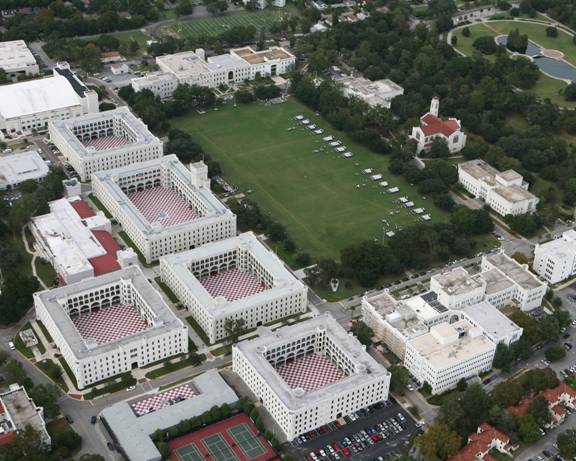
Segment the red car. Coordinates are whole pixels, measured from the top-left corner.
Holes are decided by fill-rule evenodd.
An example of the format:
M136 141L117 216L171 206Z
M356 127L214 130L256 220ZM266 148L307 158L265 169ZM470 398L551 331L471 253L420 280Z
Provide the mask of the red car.
M348 449L344 447L343 449L342 447L342 453L347 457L351 456L350 455L350 451Z

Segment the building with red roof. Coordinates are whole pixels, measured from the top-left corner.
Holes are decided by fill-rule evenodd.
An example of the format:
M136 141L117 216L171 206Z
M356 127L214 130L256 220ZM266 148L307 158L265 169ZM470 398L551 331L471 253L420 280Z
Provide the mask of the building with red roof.
M460 120L453 118L443 119L439 117L439 98L435 96L431 102L430 111L420 118L420 126L412 128L412 132L409 138L417 143L417 153L430 149L435 139L441 139L445 141L449 149L450 153L457 153L465 147L466 143L466 134L462 131Z
M566 407L572 409L576 409L576 390L563 381L559 385L554 388L544 390L535 396L523 399L518 405L508 407L507 410L514 415L520 417L526 415L532 403L539 397L544 398L548 403L550 414L550 421L547 427L553 427L562 423L566 416Z
M70 284L86 278L101 275L121 269L120 259L125 266L136 262L137 257L133 250L122 250L111 234L111 221L101 212L95 213L89 205L79 197L63 198L49 203L50 213L32 219L31 230L37 243L37 248L40 252L54 267L61 283Z
M490 453L491 450L496 450L504 454L509 455L519 447L510 443L509 436L505 434L488 424L481 424L478 428L476 433L470 435L468 439L468 443L455 455L448 459L448 461L497 461Z

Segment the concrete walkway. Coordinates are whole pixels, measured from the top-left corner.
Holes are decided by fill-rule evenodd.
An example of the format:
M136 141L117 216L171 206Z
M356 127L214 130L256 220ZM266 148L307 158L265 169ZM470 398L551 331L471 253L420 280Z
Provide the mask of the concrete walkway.
M31 270L33 275L39 282L43 289L47 289L48 288L40 277L38 276L35 263L36 262L36 258L40 256L38 252L34 249L30 249L26 236L26 230L28 225L23 226L21 233L22 239L26 252L32 256L31 263Z

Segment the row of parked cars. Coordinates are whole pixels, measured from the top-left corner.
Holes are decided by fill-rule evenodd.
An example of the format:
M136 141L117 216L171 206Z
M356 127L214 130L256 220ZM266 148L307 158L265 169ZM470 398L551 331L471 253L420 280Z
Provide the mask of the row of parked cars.
M338 441L336 441L318 450L310 452L307 457L307 461L334 460L345 459L373 446L377 443L395 436L405 430L406 424L406 418L400 412L396 416L387 418L381 422L365 428Z

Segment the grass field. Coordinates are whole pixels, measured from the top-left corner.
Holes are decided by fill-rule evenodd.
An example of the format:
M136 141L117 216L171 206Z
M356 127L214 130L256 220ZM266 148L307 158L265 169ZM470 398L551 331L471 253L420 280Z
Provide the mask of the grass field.
M211 17L186 21L180 21L176 23L165 26L159 29L158 35L169 35L181 37L181 38L199 36L215 36L220 34L235 26L248 26L253 25L259 30L262 28L267 29L271 24L280 20L286 15L286 12L279 10L263 10L254 12L245 12L223 16Z
M471 33L469 37L462 36L462 28L455 32L455 34L458 40L456 48L467 56L472 56L476 51L473 46L474 41L481 36L490 36L495 37L502 34L507 34L512 28L517 27L524 33L528 34L529 38L539 44L546 47L552 47L559 44L565 47L566 45L565 40L566 34L559 32L559 37L556 39L545 37L545 26L541 26L534 24L529 24L518 22L505 21L503 22L492 22L488 24L481 23L469 26ZM543 99L549 98L552 103L565 107L576 108L576 102L566 101L560 92L566 87L566 83L560 80L549 77L541 72L540 77L535 86L528 91ZM568 39L570 47L570 55L573 61L576 57L576 47ZM493 61L496 58L492 55L484 55L485 58ZM559 46L554 47L564 52ZM543 44L543 38L548 39ZM565 58L568 60L568 53Z
M314 256L338 258L340 250L352 244L368 239L384 240L384 230L395 230L418 223L416 216L407 209L394 203L401 196L407 196L419 207L425 207L435 222L446 219L447 214L437 209L431 201L421 197L402 177L392 176L388 173L388 157L376 154L354 143L345 135L331 129L325 121L291 98L287 103L271 106L256 103L235 108L230 104L205 115L195 115L171 120L173 127L188 131L213 158L221 163L225 178L256 202L277 221L283 224L298 247ZM320 138L330 134L341 140L355 156L350 159L343 159ZM375 173L382 173L389 186L399 186L400 193L388 194L361 171L372 167ZM323 136L314 134L293 119L298 114L303 114L317 125L325 129ZM318 154L313 151L322 149Z

